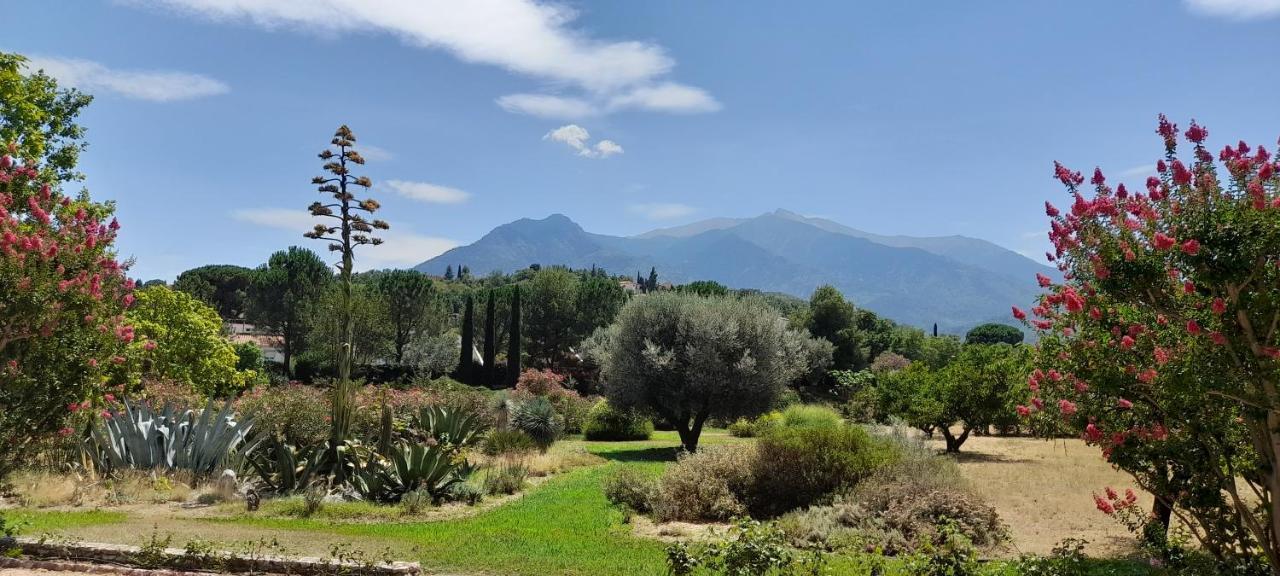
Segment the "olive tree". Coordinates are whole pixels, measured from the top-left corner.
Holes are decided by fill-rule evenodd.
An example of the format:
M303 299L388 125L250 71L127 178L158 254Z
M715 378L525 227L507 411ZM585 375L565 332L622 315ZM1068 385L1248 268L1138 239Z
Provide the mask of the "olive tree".
M677 430L686 451L696 451L701 430L709 418L731 419L757 415L769 409L788 383L807 366L792 357L797 348L789 339L786 321L758 299L710 298L678 293L658 293L632 299L618 314L616 329L602 345L606 347L603 359L604 392L611 405L623 409L640 409L656 415Z

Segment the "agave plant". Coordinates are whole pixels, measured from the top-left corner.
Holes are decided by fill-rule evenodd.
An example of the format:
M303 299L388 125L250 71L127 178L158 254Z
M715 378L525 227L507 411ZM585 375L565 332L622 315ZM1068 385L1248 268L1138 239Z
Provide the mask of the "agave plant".
M411 420L411 426L425 436L450 449L455 450L470 446L481 440L486 430L486 426L477 414L466 409L456 407L438 406L424 406Z
M326 452L325 447L297 448L289 445L275 435L247 461L269 491L280 493L290 493L305 489L322 476L322 460Z
M368 450L354 458L365 459L362 465L357 467L352 477L352 485L359 494L366 499L381 502L398 502L405 494L423 489L434 498L439 498L448 488L464 479L465 463L455 460L443 446L438 444L400 444L393 447L385 457Z
M253 418L236 421L232 404L228 402L219 410L211 399L202 411L178 410L172 406L166 406L158 412L146 404L136 405L126 401L120 411L110 414L100 425L93 428L87 447L99 469L106 471L117 469L143 469L188 470L198 477L214 473L226 464L232 456L245 456L256 446L246 442L253 425Z

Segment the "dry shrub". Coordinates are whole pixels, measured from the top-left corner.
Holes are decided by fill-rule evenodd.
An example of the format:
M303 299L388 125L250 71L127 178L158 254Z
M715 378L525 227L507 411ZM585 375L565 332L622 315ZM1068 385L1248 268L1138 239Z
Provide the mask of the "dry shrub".
M749 494L754 483L753 473L759 450L753 445L726 445L705 447L697 453L682 455L677 462L669 467L660 480L652 507L655 517L660 521L701 521L705 520L722 521L743 515L748 509L743 497Z
M860 548L870 552L879 549L890 555L912 552L924 543L938 544L941 526L949 522L977 546L991 548L1007 539L1007 531L993 508L972 490L952 460L935 454L922 444L902 439L894 440L901 455L897 461L873 473L832 504L789 513L780 519L779 524L794 544L827 548Z
M897 448L886 439L874 437L859 426L831 424L825 416L814 416L811 424L798 427L784 426L775 428L764 434L758 442L759 457L755 460L754 485L748 502L754 515L768 517L819 502L837 492L848 488L899 457Z
M604 492L607 499L613 504L625 507L639 513L646 513L651 511L658 487L658 480L652 475L634 466L628 466L624 465L616 469L604 481Z

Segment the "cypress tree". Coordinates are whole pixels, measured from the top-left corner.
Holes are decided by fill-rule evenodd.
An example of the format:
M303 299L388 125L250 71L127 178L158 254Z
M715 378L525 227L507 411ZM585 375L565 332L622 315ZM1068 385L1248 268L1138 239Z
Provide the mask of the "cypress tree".
M447 280L452 280L454 276L453 269L452 265L447 265L446 271L444 277Z
M506 380L509 387L514 388L518 380L521 368L521 336L520 289L518 283L514 288L511 304L511 314L509 326L509 343Z
M656 291L658 282L658 276L656 271L656 267L651 267L651 271L647 283L647 291L652 292Z
M473 376L473 347L474 343L473 324L473 298L469 293L465 301L465 306L461 329L460 357L457 372L458 380L464 383L470 383Z
M495 377L496 373L495 361L496 353L496 322L495 315L496 307L494 290L490 290L488 295L484 333L483 363L484 385L490 387L496 387Z

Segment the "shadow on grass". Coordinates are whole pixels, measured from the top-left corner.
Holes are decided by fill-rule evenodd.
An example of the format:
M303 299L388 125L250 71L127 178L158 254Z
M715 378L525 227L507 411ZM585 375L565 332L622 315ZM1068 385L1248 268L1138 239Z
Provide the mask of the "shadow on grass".
M598 456L612 461L623 462L674 462L680 449L676 447L654 447L593 452Z
M1031 459L978 452L966 452L962 450L958 453L947 454L939 450L939 453L952 457L956 461L962 463L970 462L979 463L1006 463L1011 464L1032 462Z

